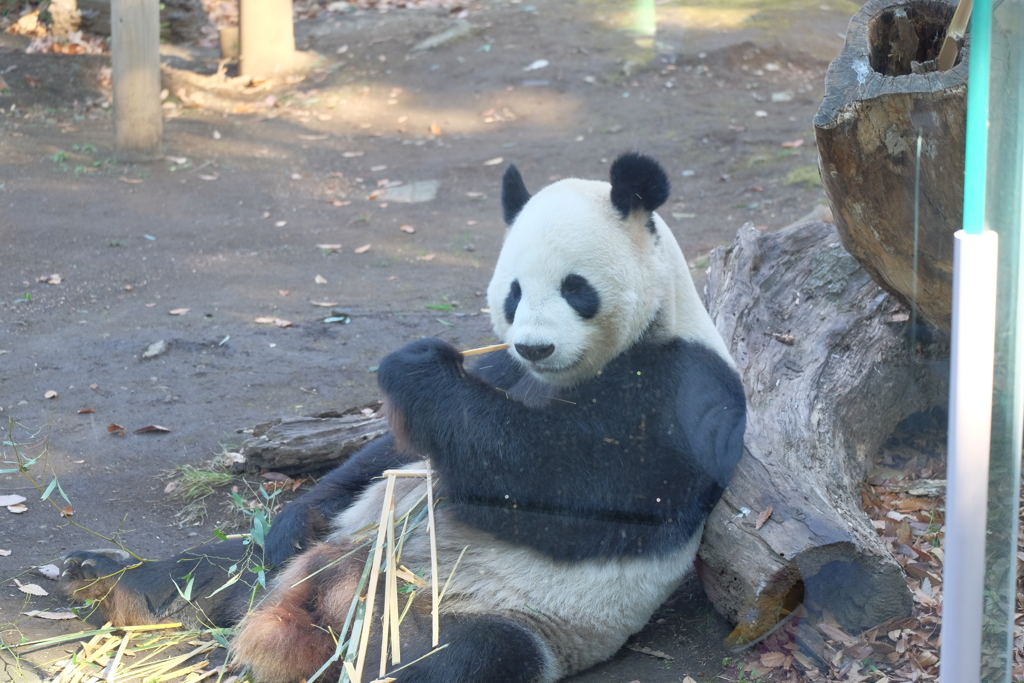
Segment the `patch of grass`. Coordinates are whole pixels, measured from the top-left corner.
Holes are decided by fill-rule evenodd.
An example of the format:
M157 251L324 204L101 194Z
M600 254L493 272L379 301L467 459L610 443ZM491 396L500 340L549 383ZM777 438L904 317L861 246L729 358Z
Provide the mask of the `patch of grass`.
M793 168L787 175L784 181L786 185L802 184L810 188L819 187L821 183L817 165L804 165Z
M224 465L214 462L205 469L188 464L175 468L174 488L168 493L171 497L184 503L183 507L176 515L179 527L199 525L204 521L208 513L206 501L217 489L231 484L235 478L226 470Z

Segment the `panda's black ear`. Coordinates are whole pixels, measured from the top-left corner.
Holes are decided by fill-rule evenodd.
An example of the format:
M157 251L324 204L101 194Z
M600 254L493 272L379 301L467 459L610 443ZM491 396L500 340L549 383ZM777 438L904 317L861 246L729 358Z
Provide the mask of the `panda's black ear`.
M653 212L667 200L670 192L670 184L666 173L659 163L646 155L634 152L620 155L612 164L610 174L611 186L611 200L613 205L624 219L635 210L642 210L648 213Z
M504 219L507 225L511 224L531 197L517 168L510 164L503 175L501 199Z

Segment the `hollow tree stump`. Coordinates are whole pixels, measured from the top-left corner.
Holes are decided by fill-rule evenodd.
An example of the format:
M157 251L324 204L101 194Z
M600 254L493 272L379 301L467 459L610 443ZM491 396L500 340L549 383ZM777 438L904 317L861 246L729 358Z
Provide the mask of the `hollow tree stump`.
M943 363L930 361L908 343L909 316L898 300L885 293L844 249L834 225L815 222L767 234L744 225L733 244L713 251L708 276L706 304L737 364L748 396L748 418L744 455L727 491L707 522L697 568L714 606L738 625L730 640L735 647L758 639L801 601L829 610L851 634L911 611L912 600L902 569L881 542L861 507L860 487L875 453L899 421L911 414L945 403L946 385L930 368ZM758 520L770 506L771 514L758 530Z
M912 73L913 64L935 59L957 3L943 0L869 0L851 20L843 49L827 70L825 97L814 119L820 173L843 244L880 285L907 304L916 300L920 314L930 322L948 330L951 312L953 233L961 227L962 217L966 106L967 45L962 46L955 66L947 72Z

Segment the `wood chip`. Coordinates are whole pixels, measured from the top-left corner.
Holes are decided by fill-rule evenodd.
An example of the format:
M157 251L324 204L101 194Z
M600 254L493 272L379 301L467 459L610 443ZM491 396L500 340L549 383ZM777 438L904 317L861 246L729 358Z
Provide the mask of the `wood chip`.
M773 507L770 503L758 516L756 520L755 527L756 530L760 530L762 527L771 516L773 512Z

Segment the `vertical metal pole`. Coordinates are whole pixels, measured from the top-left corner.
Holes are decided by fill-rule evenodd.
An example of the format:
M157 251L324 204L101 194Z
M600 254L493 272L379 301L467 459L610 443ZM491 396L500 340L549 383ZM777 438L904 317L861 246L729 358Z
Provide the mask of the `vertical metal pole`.
M160 98L159 0L111 0L112 70L116 158L123 161L145 161L161 157L162 117Z
M940 651L940 683L977 683L980 679L988 484L992 407L998 258L998 235L990 230L974 235L959 230L955 234L950 398L947 468L946 524L943 575L942 645Z

